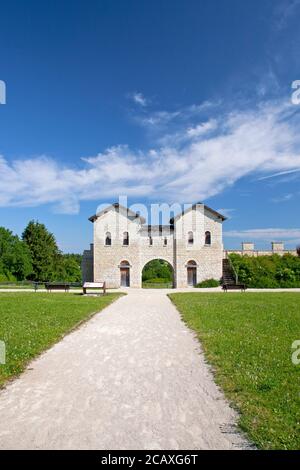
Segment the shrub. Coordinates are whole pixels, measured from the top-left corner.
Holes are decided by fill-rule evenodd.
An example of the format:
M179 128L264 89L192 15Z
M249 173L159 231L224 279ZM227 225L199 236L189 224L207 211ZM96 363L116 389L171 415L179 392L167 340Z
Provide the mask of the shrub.
M16 277L11 274L12 273L7 272L4 274L5 273L0 273L0 282L15 282L17 280Z
M221 284L220 283L218 280L214 279L208 279L196 284L195 288L204 288L217 287Z
M280 280L278 281L291 282L295 282L296 280L296 276L294 271L290 268L289 268L285 267L287 268L282 268L278 269L275 275L276 279Z
M281 256L277 254L255 257L232 254L230 257L232 263L238 275L239 281L244 283L251 288L287 288L300 287L300 257L289 254Z
M258 277L253 284L253 287L258 288L268 288L273 289L271 288L276 288L280 287L280 284L275 280L266 276L261 276L263 277Z

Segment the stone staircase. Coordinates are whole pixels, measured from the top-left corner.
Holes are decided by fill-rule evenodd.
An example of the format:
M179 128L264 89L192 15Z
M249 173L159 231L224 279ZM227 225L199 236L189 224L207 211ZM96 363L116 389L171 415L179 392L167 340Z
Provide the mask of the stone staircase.
M237 283L236 280L236 278L229 261L228 259L223 259L223 273L222 280L223 284L234 285Z

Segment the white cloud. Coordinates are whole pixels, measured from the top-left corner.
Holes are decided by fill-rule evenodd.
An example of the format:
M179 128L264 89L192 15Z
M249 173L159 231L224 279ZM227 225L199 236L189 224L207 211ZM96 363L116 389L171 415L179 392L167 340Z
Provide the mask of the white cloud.
M267 228L263 229L253 229L237 231L237 230L227 231L223 232L226 237L239 238L246 240L260 240L265 241L288 240L290 241L296 239L300 240L300 228L291 229L289 228Z
M278 203L290 201L292 199L297 195L300 193L294 193L296 194L290 193L284 195L272 198L271 201L275 203Z
M131 94L130 95L130 96L135 103L143 107L146 107L149 103L148 101L141 92L135 92Z
M198 118L200 121L200 117L205 115L221 105L221 101L204 101L203 103L182 107L173 111L167 110L169 111L164 110L154 111L147 114L135 115L135 121L143 127L151 131L158 131L165 132L168 125L168 132L172 131L175 132L173 126L180 128L180 133L184 135L187 121ZM209 124L212 125L213 121ZM202 123L196 123L200 125Z
M156 128L160 129L167 125L176 118L180 117L181 111L176 111L172 112L166 111L158 111L152 113L148 115L138 116L136 119L138 123L145 127L151 128L152 131L155 127Z
M207 133L217 128L217 121L214 119L212 119L206 122L202 123L201 123L193 127L188 128L186 132L187 136L188 137L193 138L198 137Z
M144 197L161 201L185 203L203 200L220 192L241 178L251 174L260 175L290 171L300 167L300 150L299 117L287 99L286 103L275 102L262 104L254 109L246 110L239 110L226 114L212 108L214 113L204 125L202 119L195 123L195 114L191 129L199 129L187 137L186 133L186 121L174 134L168 133L164 146L158 138L155 142L160 142L150 151L134 151L125 145L112 147L95 156L82 159L81 164L74 167L64 165L44 156L8 162L4 157L0 157L0 205L29 207L49 203L54 206L54 210L67 213L78 213L80 201L87 200L101 201L107 199L116 200L121 193L137 198ZM213 132L208 132L208 128L213 128Z

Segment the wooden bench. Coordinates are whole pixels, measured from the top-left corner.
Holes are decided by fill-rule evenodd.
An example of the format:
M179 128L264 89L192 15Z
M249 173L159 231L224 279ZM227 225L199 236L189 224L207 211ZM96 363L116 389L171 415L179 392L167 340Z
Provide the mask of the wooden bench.
M50 292L53 290L63 290L66 292L68 292L70 288L70 287L69 283L51 282L52 283L49 282L45 283L45 287L49 293Z
M229 290L238 290L245 291L247 287L245 286L247 285L239 283L237 284L224 284L223 283L222 288L226 293Z
M97 290L102 289L103 291L103 295L106 294L106 283L104 282L85 282L83 286L83 294L86 295L88 294L88 290L92 290L97 289Z

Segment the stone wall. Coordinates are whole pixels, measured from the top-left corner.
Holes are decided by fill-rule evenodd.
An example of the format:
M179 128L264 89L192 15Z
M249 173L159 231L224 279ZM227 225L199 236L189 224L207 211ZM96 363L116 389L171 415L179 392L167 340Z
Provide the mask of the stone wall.
M243 256L247 255L248 256L258 257L259 256L266 256L276 254L283 256L284 254L288 254L297 255L296 249L294 250L284 250L284 242L271 242L271 250L255 250L254 243L250 242L242 242L242 250L224 250L224 259L230 254L237 254Z
M121 211L116 208L114 208L101 216L94 221L94 282L106 281L108 287L120 287L120 265L122 261L127 261L130 266L130 282L132 287L139 287L140 283L139 276L139 246L140 238L138 233L141 227L141 220L138 218L131 220ZM123 235L126 231L129 235L129 246L123 246ZM111 235L111 246L105 245L105 238L108 231Z
M203 205L198 205L196 209L188 212L176 220L174 228L176 269L176 287L187 287L187 263L190 261L195 261L197 265L197 282L212 278L219 280L222 276L222 262L223 256L222 233L222 224L219 219L204 209ZM211 232L211 245L205 245L205 231ZM194 241L193 245L188 245L188 234L191 230L194 235Z

